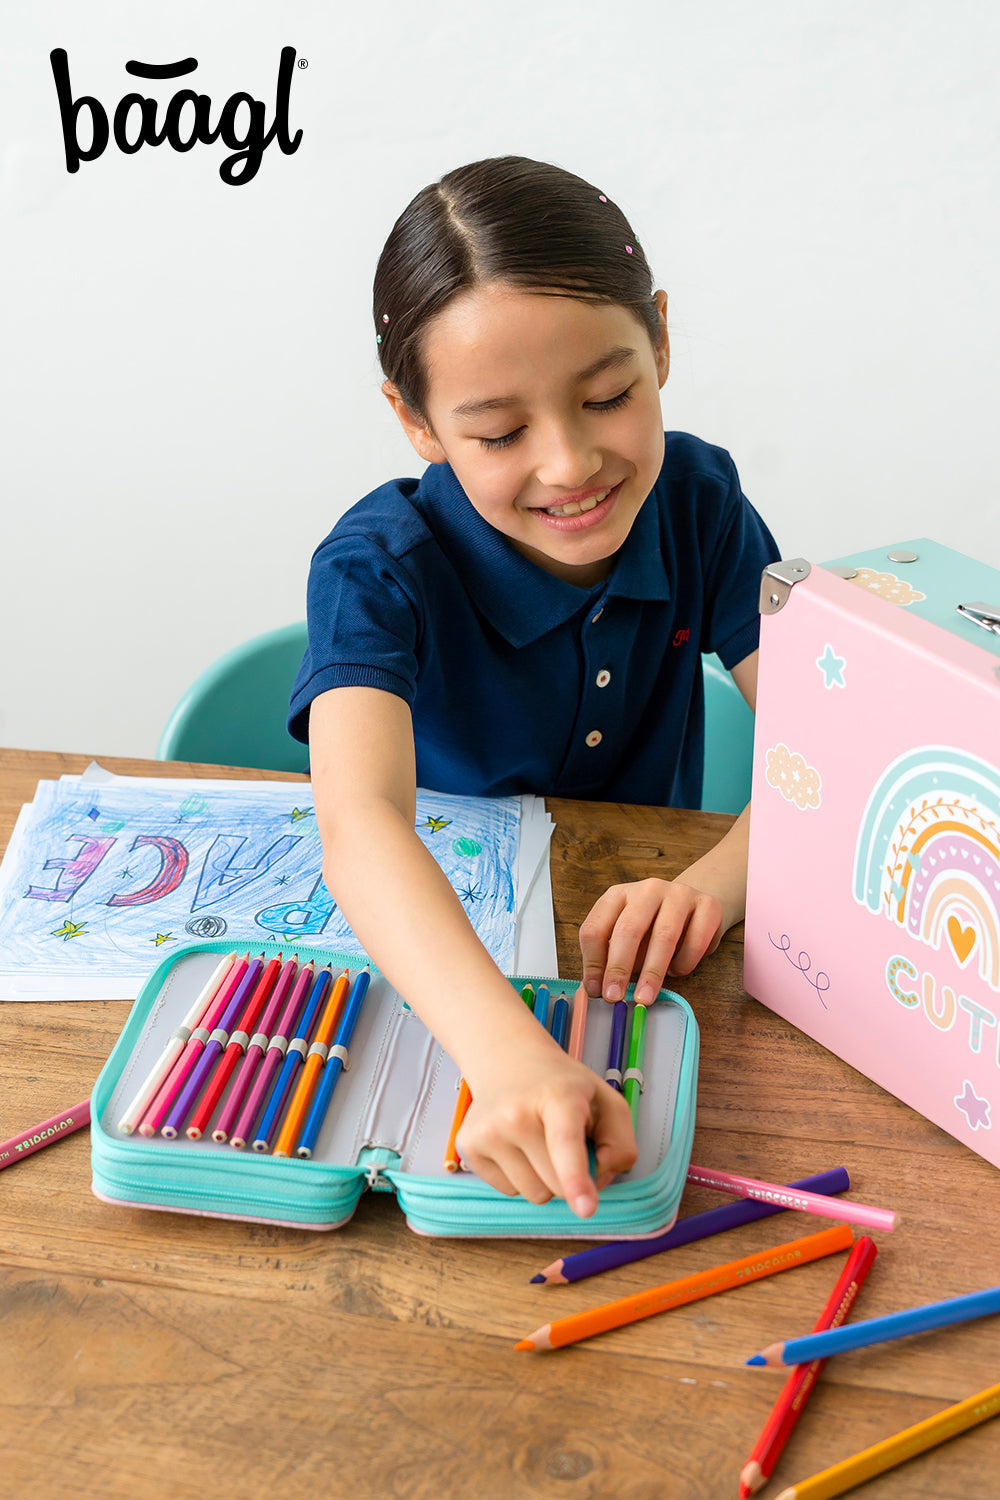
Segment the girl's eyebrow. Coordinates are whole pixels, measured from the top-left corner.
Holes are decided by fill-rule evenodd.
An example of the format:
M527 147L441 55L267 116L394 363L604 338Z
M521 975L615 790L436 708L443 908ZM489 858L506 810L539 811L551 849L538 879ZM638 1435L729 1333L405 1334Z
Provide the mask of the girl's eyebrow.
M636 349L626 346L617 346L575 376L575 383L583 383L608 370L619 369L631 363L636 357ZM520 403L521 398L514 395L462 402L452 410L452 416L458 418L478 416L485 412L512 407Z

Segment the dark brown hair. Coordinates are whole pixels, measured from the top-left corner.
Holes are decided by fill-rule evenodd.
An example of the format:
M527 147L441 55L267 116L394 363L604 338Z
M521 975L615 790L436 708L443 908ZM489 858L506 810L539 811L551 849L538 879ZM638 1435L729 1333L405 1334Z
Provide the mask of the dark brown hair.
M426 377L421 356L421 338L428 323L459 293L492 280L551 294L619 304L632 312L647 330L655 349L662 337L649 264L626 218L609 198L583 179L556 166L514 156L483 160L454 170L419 192L396 221L380 256L374 282L373 308L381 368L413 413L425 417Z

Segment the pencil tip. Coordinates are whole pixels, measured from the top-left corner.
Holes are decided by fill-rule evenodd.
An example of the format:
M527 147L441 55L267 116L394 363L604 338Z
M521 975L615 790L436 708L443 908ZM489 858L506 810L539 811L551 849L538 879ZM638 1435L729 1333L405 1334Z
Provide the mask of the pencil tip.
M763 1366L767 1363L763 1355L758 1353L745 1360L745 1364L749 1366Z
M539 1273L530 1277L530 1283L535 1284L543 1284L546 1282L546 1278L543 1273Z
M532 1351L535 1349L535 1345L533 1341L529 1339L525 1339L518 1342L515 1346L516 1351L526 1350L527 1351Z

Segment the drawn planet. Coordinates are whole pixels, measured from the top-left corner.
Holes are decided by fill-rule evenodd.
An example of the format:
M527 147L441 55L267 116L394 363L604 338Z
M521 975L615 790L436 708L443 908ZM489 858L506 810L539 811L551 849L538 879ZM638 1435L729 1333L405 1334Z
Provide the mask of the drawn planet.
M482 852L482 845L470 837L459 837L452 841L452 849L458 856L466 858L474 858Z

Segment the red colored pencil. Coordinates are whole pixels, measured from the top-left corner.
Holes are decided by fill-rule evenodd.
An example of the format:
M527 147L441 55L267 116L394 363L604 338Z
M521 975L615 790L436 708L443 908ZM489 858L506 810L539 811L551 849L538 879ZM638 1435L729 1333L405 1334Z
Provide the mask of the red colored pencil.
M233 1070L248 1044L250 1035L274 985L281 967L280 955L266 964L240 1016L221 1057L212 1074L204 1093L186 1129L186 1135L193 1140L199 1140L224 1091Z
M763 1486L771 1474L808 1399L826 1360L818 1359L806 1365L797 1366L784 1385L741 1472L739 1491L740 1500L745 1500ZM875 1259L877 1248L869 1236L863 1236L856 1243L812 1331L816 1332L841 1325L845 1320Z

